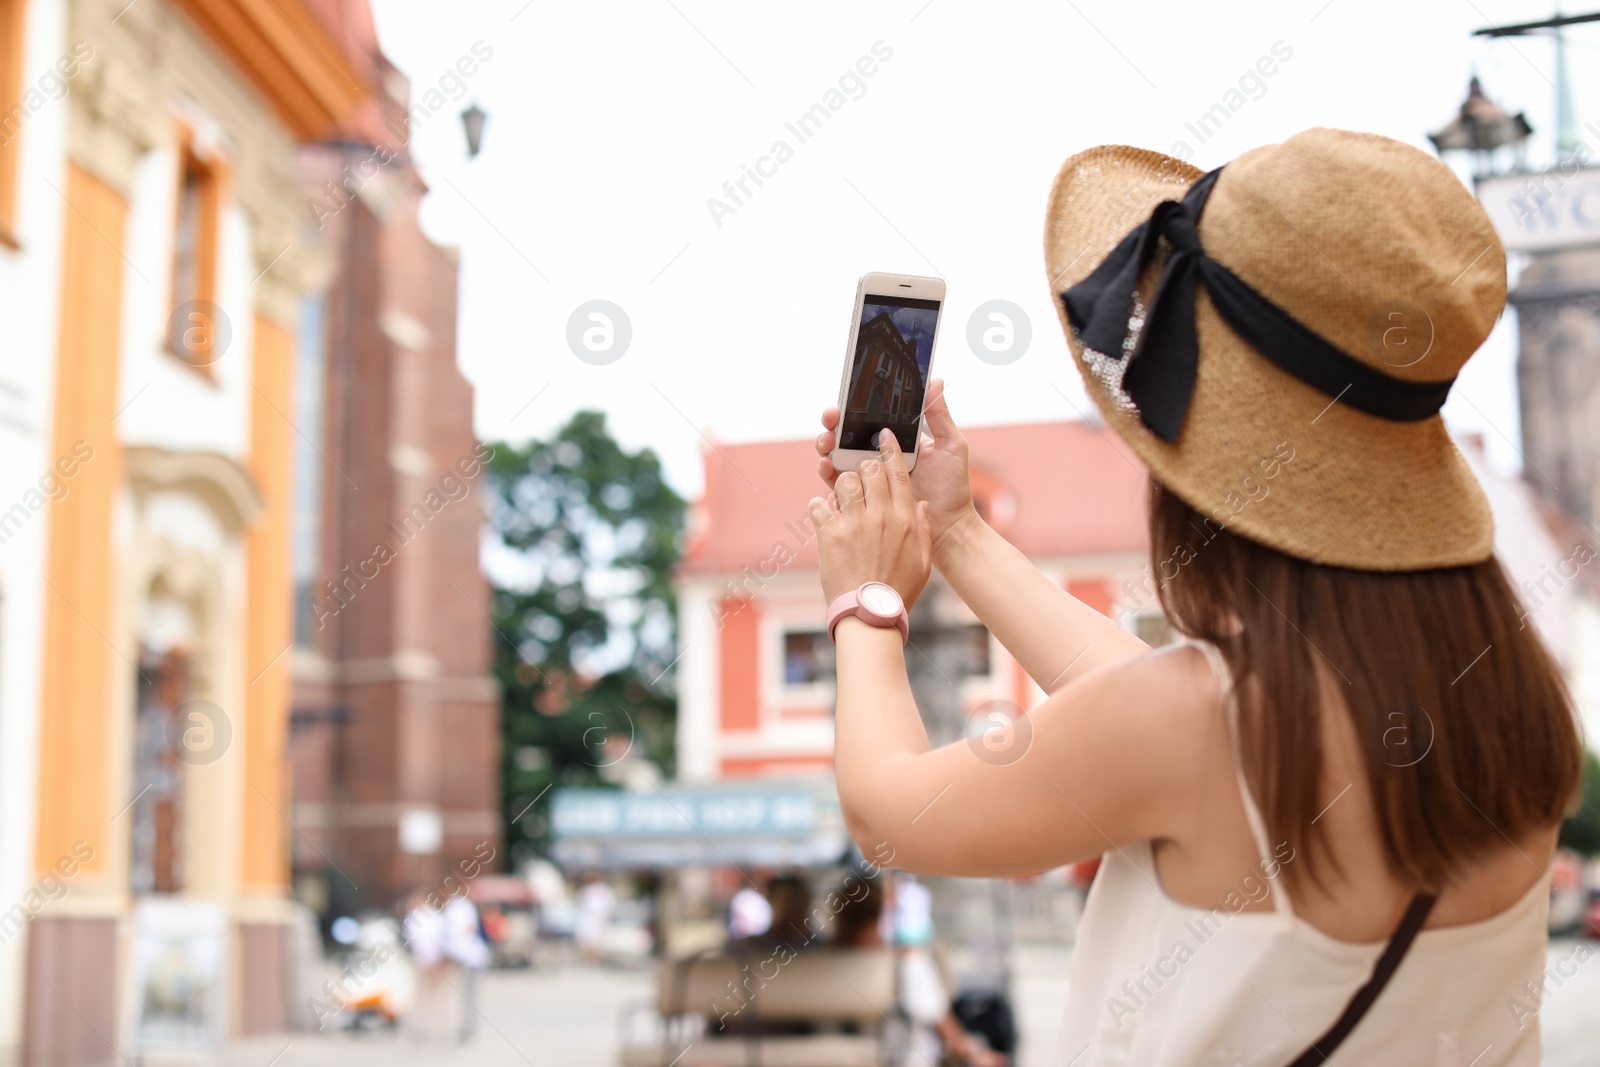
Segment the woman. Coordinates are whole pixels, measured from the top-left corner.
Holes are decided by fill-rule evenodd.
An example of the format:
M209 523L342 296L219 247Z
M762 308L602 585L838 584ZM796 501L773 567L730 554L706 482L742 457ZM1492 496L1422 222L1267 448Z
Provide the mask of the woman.
M1151 576L1182 643L1156 651L1059 589L983 522L968 490L966 447L938 382L931 383L915 475L908 476L892 434L881 434L881 461L842 475L821 461L833 496L811 502L838 649L837 779L848 827L866 852L887 841L899 867L938 875L1018 876L1106 854L1079 927L1061 1059L1070 1064L1535 1064L1545 955L1546 875L1560 820L1576 797L1581 747L1569 695L1495 558L1489 506L1437 413L1458 370L1486 336L1505 303L1504 254L1482 209L1443 164L1410 147L1373 135L1314 129L1205 174L1156 152L1104 146L1068 159L1054 185L1046 226L1047 269L1075 363L1104 419L1150 469ZM879 581L913 603L933 565L1049 696L1028 714L1028 750L1010 762L979 758L965 743L930 750L908 686L893 604L856 590ZM825 412L818 452L831 452L837 412Z
M759 932L744 938L730 940L730 949L743 954L769 956L781 947L795 953L812 947L815 934L812 924L812 894L809 882L802 873L777 874L768 880L765 900L769 905L768 920Z

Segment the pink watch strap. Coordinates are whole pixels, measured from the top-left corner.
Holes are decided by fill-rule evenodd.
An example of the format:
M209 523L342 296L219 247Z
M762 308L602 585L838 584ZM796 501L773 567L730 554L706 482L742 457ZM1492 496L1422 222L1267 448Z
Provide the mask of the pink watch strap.
M841 620L852 615L873 626L881 628L898 628L904 644L909 642L909 622L903 604L895 616L882 616L870 610L862 603L858 589L848 591L835 599L829 607L827 632L830 639L836 643L835 630Z

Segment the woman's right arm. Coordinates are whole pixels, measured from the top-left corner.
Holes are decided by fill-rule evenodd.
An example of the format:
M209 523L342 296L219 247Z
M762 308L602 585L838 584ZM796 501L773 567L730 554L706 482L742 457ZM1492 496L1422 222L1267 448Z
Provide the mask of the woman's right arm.
M1099 666L1149 652L1151 648L1113 620L1079 600L1046 577L1023 553L1003 538L973 511L968 519L947 531L934 555L934 565L959 596L1048 695Z
M930 382L925 409L927 436L921 442L910 484L917 498L927 501L935 566L967 605L1047 694L1101 665L1150 651L1148 646L1107 617L1079 601L1042 574L1030 560L985 523L972 504L966 443L949 412L941 379ZM837 408L823 412L824 432L817 439L822 477L831 487L837 476L830 459L839 418Z

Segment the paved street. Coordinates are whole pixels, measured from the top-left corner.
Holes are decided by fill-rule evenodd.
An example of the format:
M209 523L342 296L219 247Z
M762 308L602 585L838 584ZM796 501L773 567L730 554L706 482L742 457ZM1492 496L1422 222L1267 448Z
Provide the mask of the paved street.
M315 1067L337 1064L353 1067L408 1067L412 1065L492 1067L614 1067L620 1006L650 996L651 972L573 966L558 970L490 973L480 983L479 1001L484 1016L476 1037L464 1046L420 1045L400 1035L296 1034L241 1043L229 1050L228 1067ZM1018 1067L1062 1067L1053 1055L1070 954L1065 948L1030 947L1018 951L1018 1009L1025 1042ZM1599 952L1552 996L1541 1013L1546 1045L1545 1063L1554 1067L1589 1067L1600 1062L1600 956ZM1552 960L1569 954L1573 942L1556 942L1551 949Z

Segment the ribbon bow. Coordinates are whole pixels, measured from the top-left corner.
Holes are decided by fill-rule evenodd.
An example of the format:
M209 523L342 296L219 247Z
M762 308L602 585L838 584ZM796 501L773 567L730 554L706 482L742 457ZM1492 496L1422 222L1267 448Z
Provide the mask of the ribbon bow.
M1069 318L1085 348L1127 362L1121 385L1145 426L1164 441L1175 444L1185 422L1198 369L1199 349L1195 321L1196 286L1203 281L1215 307L1231 328L1270 362L1324 393L1366 413L1395 421L1418 421L1437 413L1455 379L1429 383L1395 378L1343 352L1292 317L1204 251L1197 224L1222 167L1199 178L1179 201L1158 202L1147 220L1134 228L1089 275L1061 295ZM1164 236L1171 247L1145 315L1144 325L1130 351L1123 348L1139 279Z

